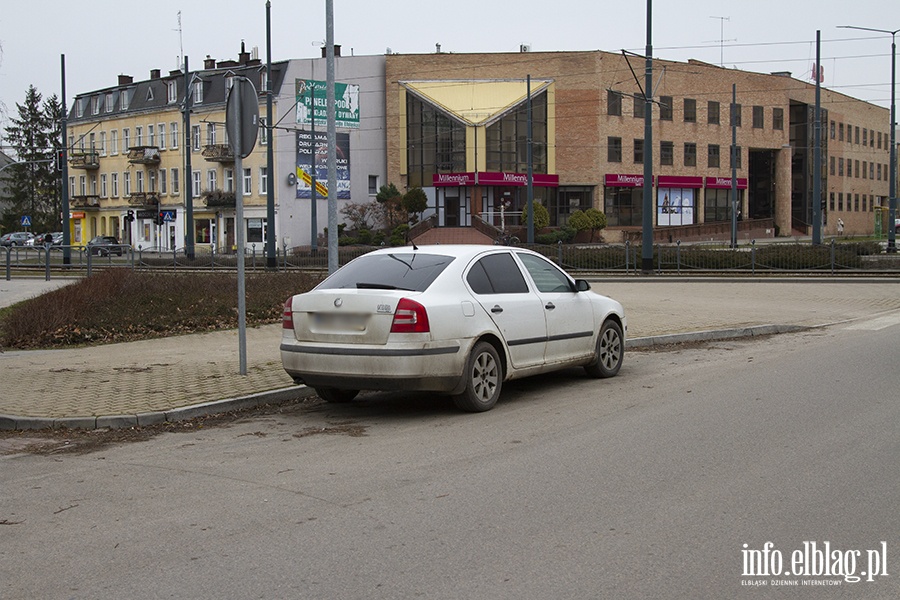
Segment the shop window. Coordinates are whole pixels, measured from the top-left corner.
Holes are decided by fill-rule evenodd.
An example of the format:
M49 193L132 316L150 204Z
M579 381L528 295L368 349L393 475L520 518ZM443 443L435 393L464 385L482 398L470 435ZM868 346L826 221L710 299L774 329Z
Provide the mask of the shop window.
M727 189L712 189L708 188L705 190L704 211L704 222L708 223L717 222L726 222L731 221L732 209L731 194L731 190ZM739 207L743 200L743 190L738 190L738 196L737 201Z
M689 225L694 223L695 190L688 188L658 188L657 193L657 226L668 226Z
M604 211L608 220L608 226L628 227L629 226L642 226L643 202L643 187L606 187L604 191Z

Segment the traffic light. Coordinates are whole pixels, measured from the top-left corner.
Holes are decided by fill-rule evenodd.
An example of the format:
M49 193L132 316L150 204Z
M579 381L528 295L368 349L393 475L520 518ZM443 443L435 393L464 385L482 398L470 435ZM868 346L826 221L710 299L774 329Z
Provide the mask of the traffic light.
M63 167L65 163L65 151L61 149L56 151L55 156L54 164L57 171L62 171Z
M125 221L129 223L133 222L135 220L134 211L132 210L128 210L126 215L125 217Z
M165 221L165 216L163 212L159 212L155 220L157 225L163 225Z

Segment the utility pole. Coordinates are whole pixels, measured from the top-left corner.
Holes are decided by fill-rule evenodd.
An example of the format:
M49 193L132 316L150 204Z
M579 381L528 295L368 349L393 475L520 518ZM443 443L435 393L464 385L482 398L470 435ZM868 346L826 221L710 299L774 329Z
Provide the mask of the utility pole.
M327 136L328 152L327 157L328 179L328 274L333 273L339 268L337 218L336 142L335 72L334 31L334 22L333 0L326 0L326 70Z
M63 249L63 265L71 265L71 248L69 204L68 172L67 157L68 153L67 128L66 79L65 74L65 55L61 53L61 98L62 102L61 121L61 155L60 159L61 179L61 212L63 237L62 241Z
M191 83L189 67L189 57L184 55L184 85L185 91L183 119L184 123L184 137L185 171L183 179L184 188L185 216L186 226L185 239L186 255L191 261L195 255L193 225L193 193L191 131L190 113L191 109ZM215 244L217 240L210 240Z
M267 111L266 115L265 132L267 143L267 215L266 238L266 265L269 270L277 269L274 186L275 179L273 149L274 141L272 137L273 109L271 32L271 0L266 1L266 33L267 55L266 83Z
M645 67L645 92L644 139L643 186L642 243L642 274L652 274L653 268L653 214L652 182L653 140L652 132L653 94L652 71L653 67L652 54L652 0L647 0Z
M816 60L814 76L816 81L815 92L814 127L813 185L812 200L812 245L821 245L821 231L822 227L821 208L822 159L821 150L821 77L820 30L816 31Z

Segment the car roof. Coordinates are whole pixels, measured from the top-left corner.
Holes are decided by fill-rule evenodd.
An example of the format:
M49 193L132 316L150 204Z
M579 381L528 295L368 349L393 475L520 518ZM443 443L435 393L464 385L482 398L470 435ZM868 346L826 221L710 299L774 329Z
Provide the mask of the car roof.
M436 245L408 246L399 246L379 249L368 254L386 254L411 253L434 254L452 256L459 258L469 259L489 251L505 249L513 249L513 247L495 245L479 244L449 244L445 245L435 244ZM532 251L522 248L514 248L517 250Z

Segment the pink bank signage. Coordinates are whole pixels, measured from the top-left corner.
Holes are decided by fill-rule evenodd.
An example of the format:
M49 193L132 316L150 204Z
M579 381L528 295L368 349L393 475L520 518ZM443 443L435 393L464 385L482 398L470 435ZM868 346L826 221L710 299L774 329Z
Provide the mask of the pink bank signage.
M706 177L706 187L714 189L732 189L732 178L712 177ZM748 189L748 182L747 178L737 178L737 189Z
M644 181L643 175L633 174L605 174L605 186L610 187L643 187Z
M465 173L439 173L433 175L433 183L434 187L483 185L486 186L527 186L527 174L503 172L467 172ZM533 174L532 179L534 186L551 187L558 187L559 176L554 174Z
M703 178L699 176L665 176L659 175L657 182L658 187L663 188L699 188L703 187Z

